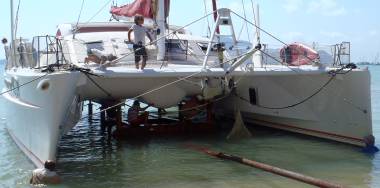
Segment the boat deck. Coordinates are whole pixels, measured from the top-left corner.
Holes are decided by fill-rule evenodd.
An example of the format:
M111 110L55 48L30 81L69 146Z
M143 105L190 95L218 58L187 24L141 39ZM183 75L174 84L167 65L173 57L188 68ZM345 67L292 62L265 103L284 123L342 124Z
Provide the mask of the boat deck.
M161 63L153 60L148 62L144 70L138 69L135 68L135 64L130 62L122 62L105 66L93 63L88 65L79 64L84 67L92 69L95 73L110 76L131 76L154 77L177 76L181 77L193 74L200 76L226 76L226 70L218 66L218 64L212 63L209 64L205 70L201 64L186 63L183 61L164 61ZM274 65L264 65L261 67L257 67L242 65L229 74L235 76L258 75L286 75L319 74L338 69L335 67L321 67L309 65L296 66ZM352 71L362 71L366 69L356 69Z

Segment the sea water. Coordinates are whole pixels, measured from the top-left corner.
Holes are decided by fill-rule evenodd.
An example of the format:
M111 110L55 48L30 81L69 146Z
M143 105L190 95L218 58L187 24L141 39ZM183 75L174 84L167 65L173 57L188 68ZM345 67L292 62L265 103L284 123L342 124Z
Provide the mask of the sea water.
M134 187L263 187L311 187L304 184L259 170L232 162L216 159L188 148L188 143L207 147L211 149L237 155L308 175L353 187L380 187L380 154L368 155L361 152L360 148L335 142L285 132L253 128L253 138L240 141L227 141L225 133L220 133L213 136L201 137L185 137L157 138L152 139L142 138L137 141L123 141L109 140L106 134L102 133L99 124L99 118L95 116L92 121L82 120L75 128L62 138L58 150L58 171L63 180L63 184L49 187L76 188L86 187L99 188ZM34 166L17 147L7 133L5 125L3 100L0 96L0 187L29 187L28 182ZM380 140L380 66L369 66L372 77L372 106L374 135ZM4 65L0 64L0 75L2 75ZM0 88L4 87L2 77L0 77Z

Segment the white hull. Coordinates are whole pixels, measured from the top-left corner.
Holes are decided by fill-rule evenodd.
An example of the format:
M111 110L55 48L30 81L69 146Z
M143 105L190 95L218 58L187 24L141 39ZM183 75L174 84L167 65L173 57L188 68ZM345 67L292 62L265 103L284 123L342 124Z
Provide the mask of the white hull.
M257 92L256 100L259 105L271 107L286 106L301 101L314 93L327 82L329 69L307 66L294 67L295 71L290 70L285 66L275 66L269 65L264 68L255 68L263 66L261 52L251 44L243 41L236 41L231 21L226 20L230 15L229 9L221 9L217 12L223 16L216 22L231 27L232 35L224 41L224 51L215 45L216 40L193 36L185 29L168 29L171 34L166 37L168 44L164 45L158 37L158 45L152 44L146 47L149 62L144 70L136 70L133 53L134 49L124 42L131 23L111 23L63 24L58 27L58 37L34 38L38 41L46 41L46 45L34 50L32 43L27 43L24 53L7 54L15 59L7 67L5 76L6 90L17 87L33 80L44 74L41 70L47 68L57 70L43 78L25 85L4 96L7 102L7 127L14 140L30 159L39 167L47 159L54 160L59 139L67 131L71 129L79 119L78 105L84 100L105 100L113 99L120 100L136 98L152 104L156 107L163 108L176 105L187 96L201 95L206 100L228 93L233 85L231 78L237 82L237 93L241 98L250 99L248 90L253 87ZM371 116L370 79L368 70L355 70L347 74L338 75L320 92L301 104L291 108L272 110L252 105L233 96L225 99L217 104L222 113L230 113L235 110L234 106L239 106L246 120L264 125L364 146L363 137L372 134ZM18 64L22 59L29 68L23 69ZM162 61L161 55L166 51L168 61ZM103 62L102 60L117 56L116 60ZM101 52L97 57L93 50ZM88 60L95 55L98 59ZM151 25L151 32L157 31ZM249 59L254 54L253 62ZM44 87L48 83L48 90ZM223 61L222 66L218 61Z
M104 71L94 71L101 77L92 76L93 80L105 90L102 90L82 73L76 71L53 73L16 91L5 95L7 107L7 128L17 144L38 167L47 159L55 159L57 145L61 136L75 124L67 124L67 115L76 96L81 96L77 103L89 99L122 99L135 97L175 81L182 77L196 73L200 71L200 67L182 70L177 67L176 71L167 72L153 69L131 73L129 68L120 68L118 72L113 71L111 75ZM369 86L370 78L368 70L355 70L345 75L339 75L318 94L301 104L291 108L272 110L259 107L242 100L233 95L217 103L217 111L224 113L231 114L238 105L245 121L271 127L339 141L361 146L365 145L362 138L372 134L370 90ZM326 70L314 69L310 70L301 68L297 71L303 70L303 74L288 70L266 71L258 69L252 72L236 71L232 75L237 82L237 95L245 99L249 99L249 88L255 88L257 92L257 103L262 106L273 107L287 106L298 102L306 98L324 85L329 78ZM206 73L202 72L195 77L181 81L143 96L142 99L148 102L155 102L160 106L175 105L184 97L202 94L201 79ZM9 86L16 81L20 84L30 81L45 73L30 74L31 70L19 71L17 75L10 70L6 75L5 80ZM210 77L217 78L223 75L223 71L215 69L207 73ZM45 91L40 90L38 84L47 79L50 83L50 87ZM113 95L109 96L104 91L108 92Z
M272 73L258 72L254 75L242 79L238 86L237 91L239 98L235 96L231 96L219 104L231 115L235 108L239 107L243 115L245 121L265 126L329 139L361 146L365 145L363 138L372 134L371 106L370 83L370 75L368 70L354 70L349 73L344 75L338 75L324 88L314 96L302 103L296 106L283 109L266 109L256 105L252 105L247 101L241 100L241 98L249 100L249 88L254 88L256 91L256 101L259 105L267 107L283 107L295 104L312 95L326 83L330 77L328 76L327 71L301 72L296 73L291 71L284 72L278 71L277 74Z
M78 109L71 109L77 105L75 104L87 99L97 100L108 99L126 99L135 97L143 94L143 96L138 98L150 102L155 103L155 106L166 107L175 105L185 97L202 94L201 81L200 77L195 77L177 82L180 77L195 74L204 77L206 73L199 73L201 69L199 66L193 69L186 69L174 71L160 72L166 70L154 69L147 69L143 71L137 71L133 68L117 68L113 71L93 71L99 76L90 76L92 80L88 78L85 74L78 71L52 73L40 79L38 78L47 73L38 73L31 69L8 70L5 75L6 85L5 91L36 79L36 80L26 85L4 95L7 107L7 129L14 140L20 148L32 161L37 166L41 166L45 160L55 160L58 142L62 135L73 127L78 119L68 118L69 114ZM50 87L46 90L42 90L40 86L42 82L49 82ZM223 71L216 69L213 74L208 73L206 74L216 76L223 75ZM171 83L172 84L161 89L155 89Z
M56 156L56 149L60 136L61 126L66 116L69 105L74 98L75 94L76 83L78 78L78 74L66 73L60 73L49 75L39 80L19 88L19 90L5 94L4 96L6 103L6 125L10 134L17 144L32 161L37 166L41 166L45 160L49 159L54 160ZM22 74L14 74L12 70L5 75L5 79L14 83L17 81L20 84L30 81L39 77L45 73L33 74L26 74L22 71L17 72ZM37 88L39 81L44 79L48 79L50 83L50 87L45 92ZM5 91L10 88L4 88Z
M192 66L170 65L164 69L156 68L150 68L148 67L143 71L128 67L111 67L106 70L108 71L93 71L97 76L91 76L92 80L83 75L82 76L85 80L85 84L78 88L78 94L83 97L83 100L92 99L90 100L109 99L125 99L137 97L149 103L153 103L157 107L165 108L174 106L176 105L187 96L193 96L198 94L202 94L201 80L209 76L215 79L223 77L225 73L222 68L215 68L207 72L201 72L201 66ZM191 78L184 78L192 74Z

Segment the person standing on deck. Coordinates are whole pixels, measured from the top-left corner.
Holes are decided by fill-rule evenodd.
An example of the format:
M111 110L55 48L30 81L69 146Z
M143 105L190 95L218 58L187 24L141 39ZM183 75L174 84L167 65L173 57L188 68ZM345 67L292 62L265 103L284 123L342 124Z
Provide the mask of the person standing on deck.
M145 69L147 58L147 54L145 46L145 36L147 36L152 43L152 39L148 31L148 29L143 26L144 22L144 17L141 15L136 14L134 18L135 25L134 25L129 29L128 34L128 41L131 42L131 35L133 30L134 34L133 48L135 56L135 61L136 69L139 69L139 63L141 59L141 55L142 57L142 61L141 70Z
M55 162L54 162L50 160L46 160L44 164L44 168L35 169L32 173L32 176L30 180L30 184L34 185L45 184L57 184L61 183L61 180L57 173L55 171Z
M3 38L2 40L2 44L4 45L5 54L7 62L8 60L8 58L10 54L9 53L9 46L7 45L8 41L6 38Z

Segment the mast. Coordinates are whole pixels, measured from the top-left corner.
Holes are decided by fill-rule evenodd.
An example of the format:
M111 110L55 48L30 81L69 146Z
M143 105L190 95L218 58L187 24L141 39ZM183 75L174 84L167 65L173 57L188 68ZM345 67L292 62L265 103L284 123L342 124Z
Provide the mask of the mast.
M12 44L11 48L13 52L13 56L12 53L10 55L12 56L11 61L13 61L12 63L12 67L15 64L14 59L16 58L14 58L16 54L15 36L14 23L14 17L13 0L10 0L11 17L11 23L10 21L11 27L11 46Z
M216 0L212 0L213 13L214 21L215 22L216 22L218 17L217 8ZM217 34L220 34L219 26L217 26L216 31Z
M256 21L255 19L256 23L255 24L257 25L256 32L257 43L259 44L260 42L260 29L258 28L262 27L260 25L260 17L259 8L259 4L256 4Z
M165 57L166 48L165 47L165 36L166 32L165 19L165 0L158 0L158 8L156 20L158 27L159 31L160 31L158 35L159 40L157 42L158 51L157 56L157 60L159 61L163 61Z
M259 4L256 4L256 12L255 10L256 15L256 19L254 20L256 25L256 39L257 44L261 44L260 33L260 21ZM263 67L262 59L262 55L261 51L258 51L253 55L252 60L254 67Z

